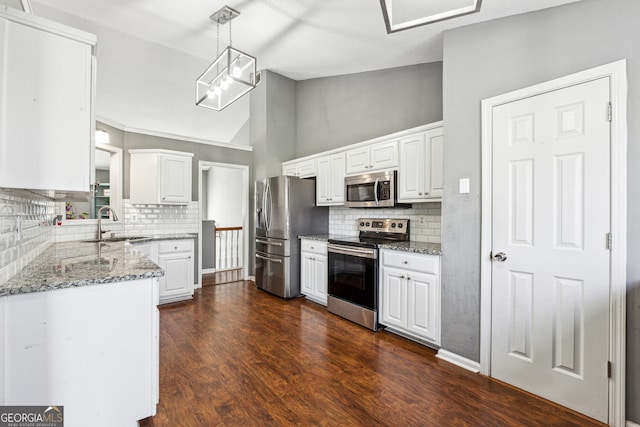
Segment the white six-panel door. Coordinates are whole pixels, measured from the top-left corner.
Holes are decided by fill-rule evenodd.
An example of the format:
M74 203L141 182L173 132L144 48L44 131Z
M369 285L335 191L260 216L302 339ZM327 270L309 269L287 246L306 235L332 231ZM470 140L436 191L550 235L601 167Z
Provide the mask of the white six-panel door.
M491 376L606 422L608 413L608 382L610 261L607 238L610 228L610 123L607 115L611 84L608 77L513 102L493 108L492 235L492 319Z

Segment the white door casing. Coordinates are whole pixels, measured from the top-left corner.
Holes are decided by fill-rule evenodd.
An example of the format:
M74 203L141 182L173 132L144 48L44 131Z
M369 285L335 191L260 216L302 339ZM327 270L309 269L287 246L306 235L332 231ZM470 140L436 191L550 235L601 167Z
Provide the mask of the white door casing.
M247 230L243 234L243 241L242 245L243 251L243 266L242 275L244 281L249 279L249 211L249 166L205 161L198 161L198 192L199 196L198 203L199 228L198 249L198 258L197 279L196 287L202 287L202 242L203 232L202 228L203 212L203 172L213 167L236 169L242 171L242 184L243 192L242 197L245 201L244 208L244 212L242 212L242 220L243 230Z
M626 63L619 62L483 101L483 147L482 254L481 372L500 377L505 357L511 364L530 365L540 362L541 350L547 343L552 351L545 356L547 374L565 379L596 378L608 388L609 401L578 410L615 425L624 425L624 336L626 241ZM583 83L588 86L601 86L600 91L610 92L613 114L610 131L611 149L582 153L580 148L567 146L579 139L580 127L594 114L606 120L605 137L609 137L606 106L595 107L597 112L588 112L590 107L577 101L560 102L551 109L559 125L549 127L561 140L550 141L540 134L547 126L540 126L540 118L526 109L511 112L500 120L499 115L510 108L506 104L522 100L521 105L537 101L531 97L551 99L555 96L552 92ZM565 385L559 385L548 379L547 389L563 388L560 397L534 391L565 405L573 405L561 399L575 400ZM499 120L510 130L511 146L496 146L500 130L494 127ZM507 252L507 262L491 262L488 254L493 250ZM580 259L581 254L595 250L600 266ZM599 336L604 340L600 354L591 354L592 340ZM525 151L537 144L548 154L539 158ZM606 377L606 359L613 362L611 382ZM610 253L606 249L606 231L614 235ZM604 162L604 170L590 170L597 160ZM588 367L596 359L605 359L602 367ZM546 223L535 216L544 214L545 208L556 215L547 214ZM541 384L539 373L525 381ZM501 313L498 306L513 303L511 309ZM582 192L571 191L571 185L585 185ZM491 333L505 325L512 325L496 336ZM537 173L545 160L547 173ZM589 314L593 307L602 309L603 313ZM494 162L511 163L500 172L500 165ZM518 264L528 249L527 262ZM505 350L501 356L491 343ZM545 344L541 330L550 335ZM512 149L520 153L520 158L508 152ZM508 251L498 247L508 243ZM496 183L507 188L493 188ZM600 225L593 226L594 216ZM542 233L547 225L551 232ZM514 375L528 376L520 371ZM591 125L584 128L589 134Z

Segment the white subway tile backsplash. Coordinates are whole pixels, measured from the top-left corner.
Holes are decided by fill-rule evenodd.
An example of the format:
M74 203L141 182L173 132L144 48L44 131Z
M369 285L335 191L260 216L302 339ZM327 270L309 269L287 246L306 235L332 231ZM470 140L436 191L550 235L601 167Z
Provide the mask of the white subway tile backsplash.
M55 215L55 204L51 198L27 190L9 189L0 188L0 284L14 275L41 253L54 241L54 229L51 224ZM21 233L17 232L19 226Z
M354 236L358 234L357 227L357 220L360 218L387 218L410 219L411 237L412 240L431 243L441 243L441 202L427 203L413 204L413 207L409 209L363 209L340 207L330 207L330 219L329 230L330 234Z

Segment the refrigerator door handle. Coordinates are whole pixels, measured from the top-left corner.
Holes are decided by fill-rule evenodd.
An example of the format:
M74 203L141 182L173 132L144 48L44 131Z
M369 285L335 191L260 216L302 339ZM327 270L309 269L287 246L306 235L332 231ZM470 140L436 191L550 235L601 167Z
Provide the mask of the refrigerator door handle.
M272 262L282 263L282 260L278 259L271 258L263 256L259 254L256 254L256 257L262 259Z
M266 207L269 208L264 210L269 212L266 216L266 231L270 231L271 227L272 211L273 207L272 206L272 200L271 187L269 183L266 188L266 195L265 200L267 200L268 199Z
M265 181L265 186L262 193L262 223L264 227L265 231L267 231L267 212L266 205L267 201L266 199L267 195L268 181Z

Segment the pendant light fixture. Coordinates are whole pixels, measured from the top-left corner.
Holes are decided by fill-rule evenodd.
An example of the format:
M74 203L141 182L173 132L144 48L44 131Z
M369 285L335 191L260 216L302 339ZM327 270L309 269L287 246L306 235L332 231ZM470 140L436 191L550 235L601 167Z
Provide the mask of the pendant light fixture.
M231 21L238 16L239 12L227 6L225 6L210 16L210 19L216 22L217 32L217 56L215 60L196 81L196 105L220 111L253 89L256 85L256 58L232 47L232 34ZM219 49L220 37L220 26L229 23L229 45L220 53Z

